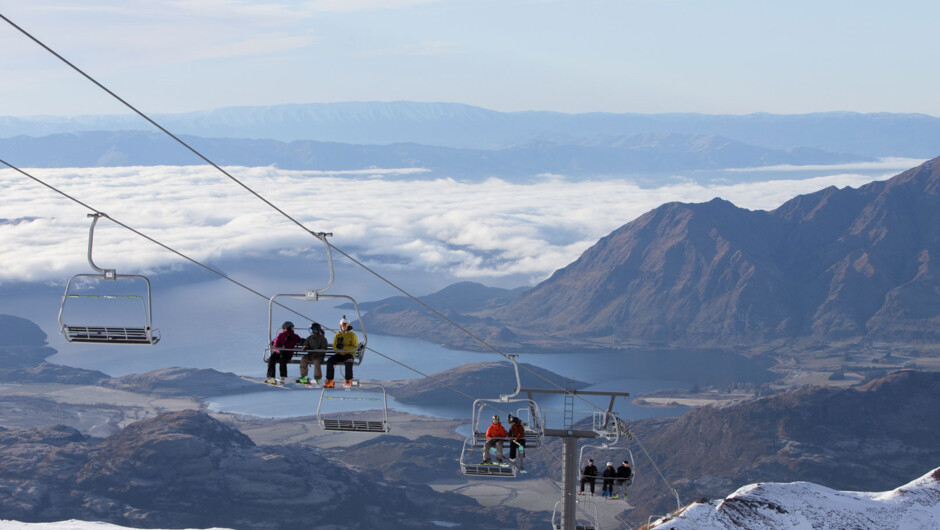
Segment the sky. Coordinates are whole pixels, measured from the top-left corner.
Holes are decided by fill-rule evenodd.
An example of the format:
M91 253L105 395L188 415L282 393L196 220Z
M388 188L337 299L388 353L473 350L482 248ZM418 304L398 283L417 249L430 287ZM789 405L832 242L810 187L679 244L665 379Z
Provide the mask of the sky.
M935 22L940 19L940 2L929 0L790 0L786 2L740 0L273 0L0 0L0 13L147 113L185 112L231 106L350 101L434 101L463 103L500 111L546 110L570 113L595 112L801 113L835 111L924 113L940 117L940 100L935 94L940 82L940 49L935 40ZM0 116L109 114L127 110L4 21L0 20Z

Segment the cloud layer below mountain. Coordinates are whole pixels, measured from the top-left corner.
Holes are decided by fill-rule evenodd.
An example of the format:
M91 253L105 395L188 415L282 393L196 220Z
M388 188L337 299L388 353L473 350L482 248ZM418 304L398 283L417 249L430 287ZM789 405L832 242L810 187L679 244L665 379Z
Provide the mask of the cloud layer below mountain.
M731 185L701 185L678 176L658 187L642 187L625 180L573 182L560 175L544 175L534 184L513 184L494 178L482 183L463 183L448 179L418 181L403 178L422 169L401 169L346 172L289 171L269 167L229 169L230 173L309 229L334 233L331 243L371 265L445 272L457 279L538 281L570 262L601 237L664 202L703 202L719 196L747 209L773 209L792 197L830 186L855 186L888 177L919 162L893 159L880 175L843 168L819 168L818 177L789 180L774 174L775 180ZM76 169L31 169L26 172L121 222L197 260L229 260L320 248L320 243L289 220L211 167L131 167ZM85 208L11 169L0 170L0 283L23 281L61 281L74 273L88 272L86 253L89 222ZM106 220L95 230L95 263L126 273L152 270L186 262L178 256Z

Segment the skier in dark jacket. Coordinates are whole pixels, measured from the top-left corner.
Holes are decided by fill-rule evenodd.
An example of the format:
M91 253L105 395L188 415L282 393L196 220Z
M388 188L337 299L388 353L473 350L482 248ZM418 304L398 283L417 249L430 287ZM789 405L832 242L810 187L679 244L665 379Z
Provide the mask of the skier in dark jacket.
M294 324L287 320L282 326L282 330L277 336L273 342L272 347L272 351L268 359L267 374L265 382L271 384L277 384L275 377L275 365L280 364L280 377L285 380L287 376L287 364L293 357L293 351L303 340L294 331Z
M525 430L520 418L509 415L510 428L507 434L509 442L509 457L510 461L515 462L521 473L525 473L524 466L524 455L526 442L525 437ZM518 461L516 458L518 454Z
M616 484L617 488L614 497L616 500L621 494L625 500L627 496L627 487L632 484L633 476L633 472L629 465L628 461L624 460L621 466L617 468L616 473L617 479Z
M300 364L300 378L295 382L309 385L310 381L308 377L308 366L312 363L314 367L314 380L318 385L322 377L321 366L324 361L328 344L321 326L319 323L314 322L309 327L310 334L305 340L302 346L306 353L302 358Z
M612 462L608 462L604 471L602 475L604 479L603 482L603 488L602 497L612 497L613 493L614 478L616 477L616 471L613 466Z
M593 459L590 459L588 465L584 467L580 484L580 490L579 495L584 495L584 489L585 483L589 484L592 497L595 492L595 481L598 474L597 468L594 464Z

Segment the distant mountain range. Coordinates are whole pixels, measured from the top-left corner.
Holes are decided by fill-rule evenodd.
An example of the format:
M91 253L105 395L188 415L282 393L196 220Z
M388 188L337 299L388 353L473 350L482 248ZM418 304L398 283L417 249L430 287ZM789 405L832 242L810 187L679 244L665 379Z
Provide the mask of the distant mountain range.
M873 160L863 156L832 153L812 148L782 150L755 146L712 134L638 133L614 137L593 137L573 144L544 140L505 146L497 149L462 148L404 143L369 145L303 140L287 142L263 139L212 138L181 136L184 141L217 164L233 166L275 166L282 169L331 171L406 168L423 168L424 174L407 173L408 179L449 177L470 180L481 180L494 176L506 179L530 178L547 173L578 177L654 174L677 171L749 168L776 165L832 164ZM0 154L19 167L100 167L204 164L201 159L163 133L131 131L65 133L39 137L23 136L0 138ZM739 173L733 177L745 178Z
M856 188L831 188L794 198L772 212L744 210L718 198L703 204L667 203L614 231L542 283L515 296L504 292L493 295L495 303L465 312L444 301L466 299L466 286L449 297L438 294L436 308L484 339L502 347L540 350L549 349L640 346L676 346L688 348L790 349L794 351L833 348L842 343L849 349L859 341L882 341L899 345L940 343L940 277L936 270L940 247L940 158L886 180ZM463 348L474 347L461 333L412 303L409 308L392 298L372 306L369 315L370 331L438 337L441 342Z
M778 150L806 147L839 153L851 153L865 157L898 156L924 158L935 156L940 140L940 119L922 114L866 114L838 112L795 115L751 114L747 115L566 113L540 111L499 112L457 103L400 102L358 102L282 105L262 107L234 107L190 113L152 115L156 121L175 133L210 138L272 139L287 142L302 140L356 144L387 144L410 143L468 149L495 149L546 142L563 145L580 145L593 138L619 138L648 133L672 133L680 135L717 135L743 143ZM151 130L149 125L136 115L91 115L74 117L37 116L28 118L0 117L0 137L39 136L86 131L106 131Z

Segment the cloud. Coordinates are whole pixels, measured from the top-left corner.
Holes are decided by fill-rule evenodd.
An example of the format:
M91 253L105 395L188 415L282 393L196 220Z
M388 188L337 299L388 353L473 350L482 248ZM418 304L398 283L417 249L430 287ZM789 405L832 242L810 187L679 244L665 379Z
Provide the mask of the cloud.
M360 11L368 11L385 10L409 8L438 2L440 0L314 0L305 4L311 9L316 11L327 12L346 13Z
M364 57L408 56L435 56L446 55L456 50L458 46L456 42L438 41L422 41L415 43L411 43L383 49L368 51L361 54Z
M773 172L798 170L803 171L861 170L871 170L875 169L890 170L903 170L920 165L926 160L898 157L886 157L876 161L866 162L854 162L841 164L823 165L777 165L765 166L754 168L733 168L724 170L730 172Z
M798 194L810 193L829 186L857 186L888 176L842 173L801 180L783 180L727 185L704 185L686 181L648 189L624 180L571 182L558 175L535 183L515 184L494 177L482 183L468 183L447 179L408 179L417 169L335 172L287 171L269 167L230 169L231 173L311 230L333 232L332 243L375 268L396 267L450 274L456 279L525 278L534 283L566 265L606 234L667 201L702 202L719 196L747 209L772 209ZM284 249L320 249L321 243L211 167L194 166L27 170L31 174L165 244L199 261L270 255ZM0 171L0 281L60 281L77 272L89 272L86 257L88 225L85 209L9 169ZM184 264L183 259L104 219L96 230L94 256L96 263L128 274Z

